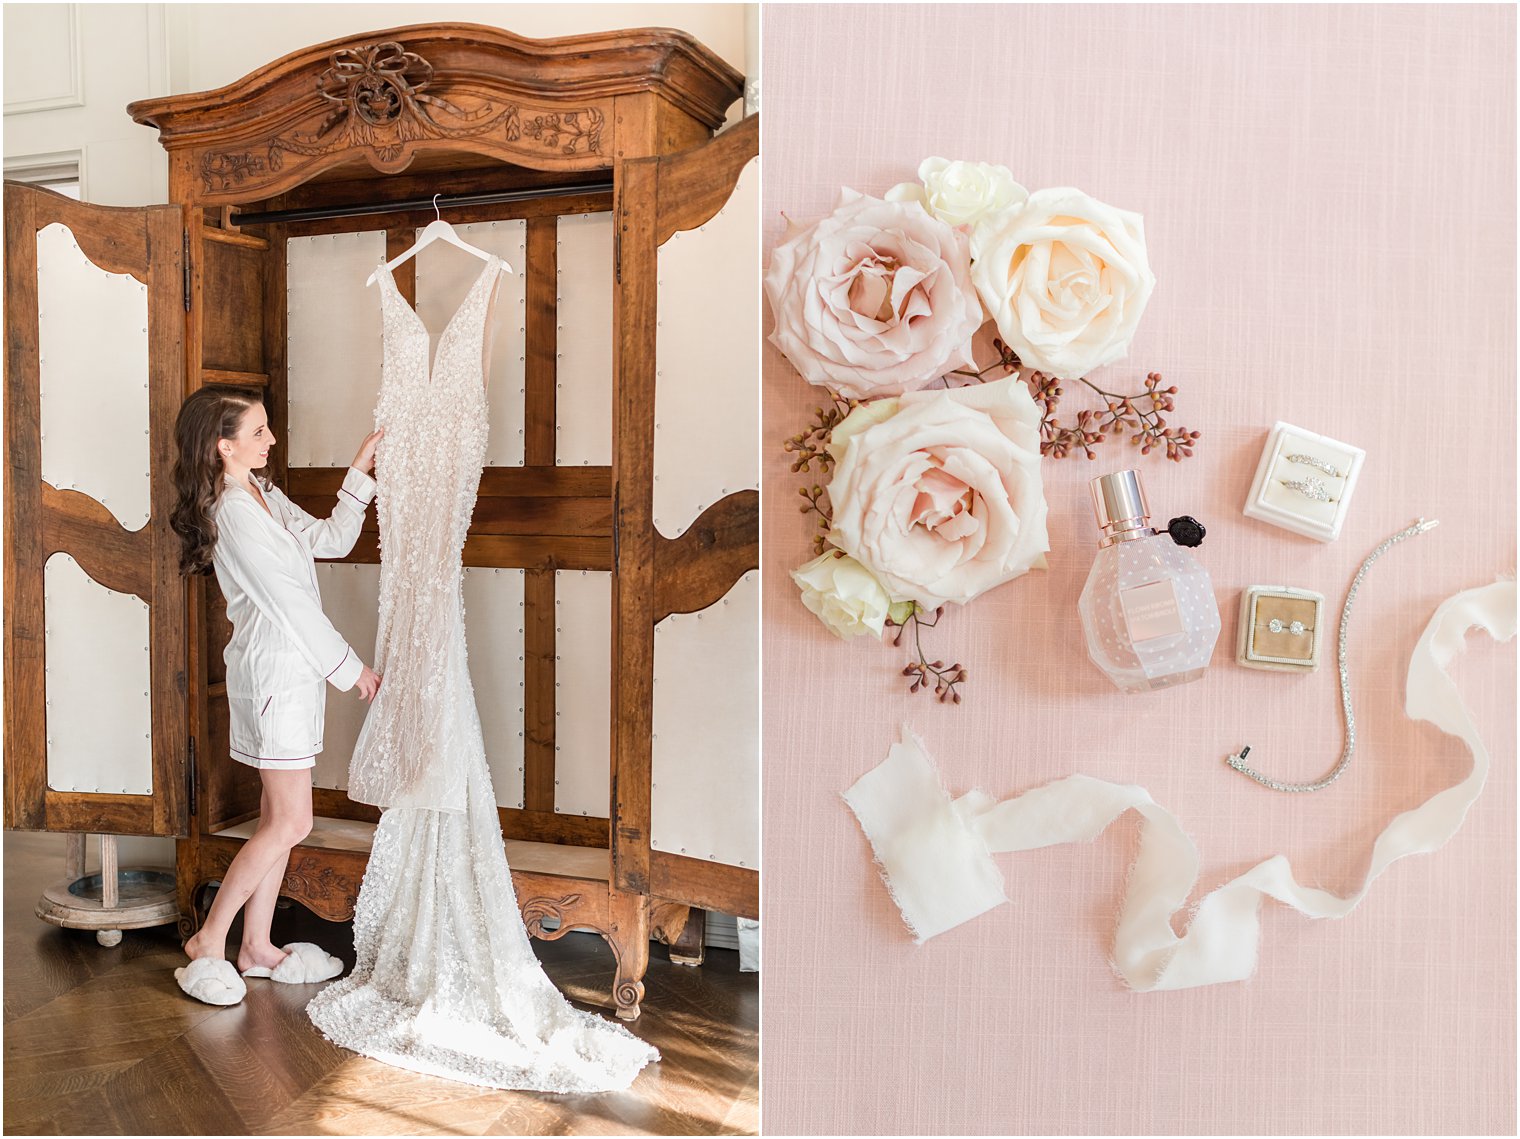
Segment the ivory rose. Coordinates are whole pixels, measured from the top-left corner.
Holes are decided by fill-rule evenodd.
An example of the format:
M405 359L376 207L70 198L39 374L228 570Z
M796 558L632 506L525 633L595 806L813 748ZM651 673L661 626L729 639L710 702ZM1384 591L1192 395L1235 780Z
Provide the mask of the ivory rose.
M889 612L890 602L885 589L857 560L836 551L830 551L792 572L791 576L801 590L803 604L829 629L842 639L870 633L880 638Z
M946 390L915 392L861 406L834 429L830 448L837 461L828 490L832 506L831 541L861 564L880 582L893 602L911 600L928 610L946 602L963 603L1044 563L1049 546L1039 452L1039 412L1025 385L1015 376L1001 381Z
M1031 368L1060 378L1075 379L1124 356L1156 282L1147 259L1141 215L1103 204L1072 187L1038 190L1017 208L985 218L972 232L973 276L981 301L1004 339Z
M832 388L846 397L863 399L915 390L952 369L971 364L970 339L984 319L969 273L969 237L928 214L919 202L888 202L844 189L834 212L811 226L792 233L773 251L764 284L776 321L770 338L807 382Z
M919 201L936 217L952 226L974 225L985 216L1020 204L1029 197L1028 191L1015 181L1008 167L992 164L949 160L939 157L930 157L923 160L918 170L920 183L900 183L887 191L886 198L893 201Z

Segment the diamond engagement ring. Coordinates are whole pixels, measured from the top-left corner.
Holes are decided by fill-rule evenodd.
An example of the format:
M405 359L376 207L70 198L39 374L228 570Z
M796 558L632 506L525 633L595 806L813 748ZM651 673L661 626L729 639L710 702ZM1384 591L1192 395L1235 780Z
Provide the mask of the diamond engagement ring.
M1281 619L1273 618L1266 624L1271 633L1281 633L1285 631L1294 636L1300 636L1306 632L1306 626L1300 621L1294 620L1286 624Z
M1331 497L1323 481L1315 476L1308 476L1302 479L1282 480L1282 485L1301 494L1308 499L1318 502L1330 503L1336 501Z
M1345 477L1334 465L1323 459L1314 456L1303 454L1286 455L1287 461L1307 466L1316 469L1333 478L1341 478Z

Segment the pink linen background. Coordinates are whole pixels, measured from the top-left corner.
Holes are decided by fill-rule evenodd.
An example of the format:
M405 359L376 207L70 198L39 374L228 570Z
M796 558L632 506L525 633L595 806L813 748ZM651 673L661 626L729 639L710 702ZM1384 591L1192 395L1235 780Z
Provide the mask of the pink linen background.
M1196 458L1177 465L1110 445L1096 462L1046 460L1051 564L946 617L931 652L970 667L960 709L901 694L905 651L834 639L802 607L786 572L811 555L793 476L778 441L801 428L817 399L774 348L765 345L765 1050L764 1129L770 1133L1511 1133L1515 1119L1515 650L1474 634L1455 674L1494 756L1491 781L1457 837L1438 853L1398 862L1347 920L1316 922L1266 904L1259 971L1247 982L1158 995L1128 992L1108 965L1113 926L1139 827L1131 814L1092 844L999 858L1013 903L914 948L838 793L883 758L904 720L924 737L953 795L978 784L1000 798L1074 772L1143 785L1195 836L1204 864L1197 897L1278 851L1289 856L1301 880L1345 893L1362 879L1373 839L1389 820L1467 773L1463 746L1402 714L1409 652L1440 600L1515 570L1515 13L1508 7L778 6L764 8L764 242L829 210L841 184L879 195L929 155L1003 162L1028 189L1068 184L1143 215L1157 288L1128 359L1097 374L1128 391L1153 369L1180 387L1178 420L1204 432ZM1074 605L1095 551L1087 479L1137 464L1160 519L1191 512L1210 528L1200 555L1212 574L1224 627L1209 675L1179 690L1123 697L1087 662ZM1360 751L1343 781L1310 797L1275 794L1226 769L1222 757L1249 742L1262 769L1312 779L1332 767L1343 741L1333 659L1312 678L1247 671L1233 662L1239 592L1251 582L1292 584L1326 593L1331 634L1352 573L1371 547L1421 514L1443 524L1381 559L1362 588L1350 643ZM1240 512L1267 430L1277 418L1363 446L1369 455L1341 540L1328 546L1246 518Z

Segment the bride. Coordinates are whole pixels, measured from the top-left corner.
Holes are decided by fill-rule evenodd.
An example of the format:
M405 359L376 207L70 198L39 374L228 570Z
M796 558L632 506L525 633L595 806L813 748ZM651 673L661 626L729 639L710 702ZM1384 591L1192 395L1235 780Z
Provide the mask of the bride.
M429 332L401 295L383 262L379 271L385 360L375 422L386 430L376 455L381 563L375 670L385 677L361 730L350 765L349 797L383 807L355 915L356 966L307 1005L310 1019L333 1043L402 1067L484 1086L563 1092L592 1092L625 1088L659 1053L619 1024L570 1006L539 967L520 915L507 863L467 660L462 599L462 554L485 458L488 327L501 261L493 255L444 330L430 368Z

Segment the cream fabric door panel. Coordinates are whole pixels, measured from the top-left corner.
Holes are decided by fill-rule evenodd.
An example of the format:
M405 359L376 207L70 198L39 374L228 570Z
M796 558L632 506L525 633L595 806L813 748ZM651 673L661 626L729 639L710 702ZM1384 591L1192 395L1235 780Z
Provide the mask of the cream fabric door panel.
M150 510L148 399L149 366L147 286L129 275L108 272L87 259L68 227L53 222L37 232L39 373L42 479L56 488L77 490L101 502L127 531L140 530L148 521Z
M149 606L137 596L108 589L89 578L72 556L59 552L50 557L44 566L46 767L48 788L58 791L150 796L153 790L150 685Z
M656 349L654 524L667 537L679 536L703 510L731 492L758 488L759 313L761 273L758 239L760 166L758 157L747 165L726 205L702 227L676 233L658 249L658 315Z
M361 441L374 427L374 409L378 400L382 355L379 283L366 289L365 281L385 255L385 234L379 231L290 238L287 242L287 337L288 426L285 444L288 467L343 467L351 463Z
M318 561L315 566L324 612L366 665L373 667L377 633L378 613L379 565ZM317 756L313 779L314 787L346 789L350 761L357 738L370 704L359 696L356 688L342 693L328 685L324 726L323 749Z
M556 571L555 811L563 813L605 818L609 811L610 788L611 628L610 620L611 576L607 571Z
M485 466L522 466L524 461L526 223L522 219L460 225L455 228L465 242L504 258L515 272L500 275L497 296L488 329L490 371L487 386L489 431ZM417 310L430 334L430 360L446 325L484 269L484 262L444 242L435 242L417 254Z
M759 866L759 712L758 657L759 591L757 571L744 574L718 603L694 614L672 614L655 626L651 845L653 849L753 869Z
M612 398L613 224L611 213L561 216L557 229L557 465L611 465Z
M465 567L463 587L467 649L488 764L499 806L523 806L523 570ZM324 562L317 565L324 611L365 662L373 668L378 616L379 566ZM318 755L314 781L315 786L346 789L350 759L370 704L351 691L342 693L328 690L323 752Z
M464 606L470 673L481 721L485 748L498 806L522 808L524 800L524 573L522 569L469 567L464 570Z

